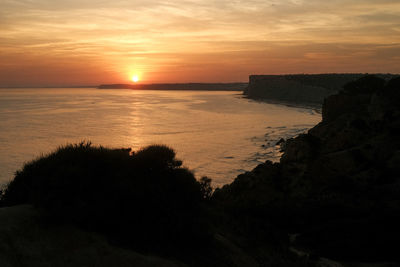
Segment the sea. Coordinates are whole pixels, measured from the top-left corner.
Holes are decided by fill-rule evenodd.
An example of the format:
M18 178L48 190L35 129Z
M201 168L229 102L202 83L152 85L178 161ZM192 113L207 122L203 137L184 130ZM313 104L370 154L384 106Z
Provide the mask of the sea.
M12 179L16 171L21 169L25 163L52 152L60 146L89 140L94 145L100 145L113 148L130 148L136 150L151 144L165 144L173 148L185 166L195 173L196 179L206 175L213 180L213 185L218 187L231 182L241 173L248 171L267 160L279 161L281 155L280 148L275 144L282 138L286 139L305 132L322 120L319 109L289 106L277 103L268 103L247 99L239 91L162 91L118 89L110 90L91 88L2 88L0 92L0 184L5 185Z

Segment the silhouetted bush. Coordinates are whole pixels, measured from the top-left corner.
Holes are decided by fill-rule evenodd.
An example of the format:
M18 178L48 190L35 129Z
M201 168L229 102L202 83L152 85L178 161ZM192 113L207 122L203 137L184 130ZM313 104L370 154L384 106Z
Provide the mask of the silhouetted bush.
M212 195L213 189L211 185L211 179L205 176L201 178L199 182L200 184L200 188L202 195L204 199L210 199Z
M92 146L89 142L76 145L68 145L60 148L54 152L26 164L21 171L17 172L14 179L5 190L2 201L4 205L12 205L30 203L43 211L52 222L74 223L88 230L102 232L116 242L138 248L155 250L176 247L184 247L193 245L207 237L207 230L203 223L201 201L208 196L209 192L202 189L204 182L199 183L188 169L181 167L182 162L175 158L175 153L171 148L161 145L150 146L132 154L129 149L112 149Z

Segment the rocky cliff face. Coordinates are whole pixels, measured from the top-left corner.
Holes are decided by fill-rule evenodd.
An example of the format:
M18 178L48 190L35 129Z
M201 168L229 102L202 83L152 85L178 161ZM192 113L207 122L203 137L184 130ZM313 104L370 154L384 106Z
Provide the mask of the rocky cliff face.
M326 98L323 105L323 121L307 133L286 141L284 145L285 152L278 164L267 162L258 166L252 171L238 176L234 182L217 191L214 196L215 201L224 206L226 212L237 219L240 228L250 230L255 225L260 225L259 234L253 237L263 240L282 240L289 234L296 233L296 242L292 244L312 254L347 261L359 260L365 261L388 260L399 261L400 257L393 245L400 237L400 175L400 107L400 78L395 78L388 82L375 76L366 76L345 86L341 93Z
M249 84L244 93L251 98L262 98L272 100L299 103L322 104L325 97L335 94L347 83L363 77L365 74L318 74L312 75L306 74L308 75L251 75L249 78ZM393 75L378 75L382 78L387 80L393 77Z

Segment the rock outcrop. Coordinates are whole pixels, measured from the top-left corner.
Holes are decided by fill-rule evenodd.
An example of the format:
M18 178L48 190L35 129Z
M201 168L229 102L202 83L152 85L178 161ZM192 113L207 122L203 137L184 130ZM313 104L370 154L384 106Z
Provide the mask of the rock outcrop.
M345 86L341 92L325 99L323 106L323 120L307 133L286 141L284 153L279 164L267 162L258 166L252 171L238 176L232 184L225 186L214 194L214 199L237 224L248 237L256 225L260 226L253 238L262 242L269 240L284 240L290 245L287 235L296 233L296 242L291 244L312 255L322 256L344 261L400 261L396 244L400 238L400 232L398 228L400 224L400 139L400 78L394 78L388 82L376 76L366 76Z

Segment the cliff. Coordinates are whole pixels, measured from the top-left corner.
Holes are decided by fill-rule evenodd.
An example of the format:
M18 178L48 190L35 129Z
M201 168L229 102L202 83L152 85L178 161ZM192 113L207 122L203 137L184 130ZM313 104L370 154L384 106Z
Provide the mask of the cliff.
M347 83L360 78L366 74L299 74L295 75L251 75L249 78L249 86L244 90L244 94L251 98L259 98L271 100L297 103L302 104L322 104L324 98L330 95L337 93ZM379 74L378 76L386 80L390 79L394 75L386 74Z
M400 222L400 141L398 137L400 133L400 78L395 78L388 82L375 76L366 76L345 86L341 92L325 99L323 106L323 121L306 133L286 141L282 147L285 151L279 163L266 162L258 166L252 171L238 176L232 184L225 186L214 194L214 199L235 225L229 227L240 228L246 237L250 237L261 243L273 240L282 240L294 251L300 251L315 258L327 257L344 262L378 261L399 262L400 258L395 245L400 238L398 226ZM259 228L254 232L255 224Z

